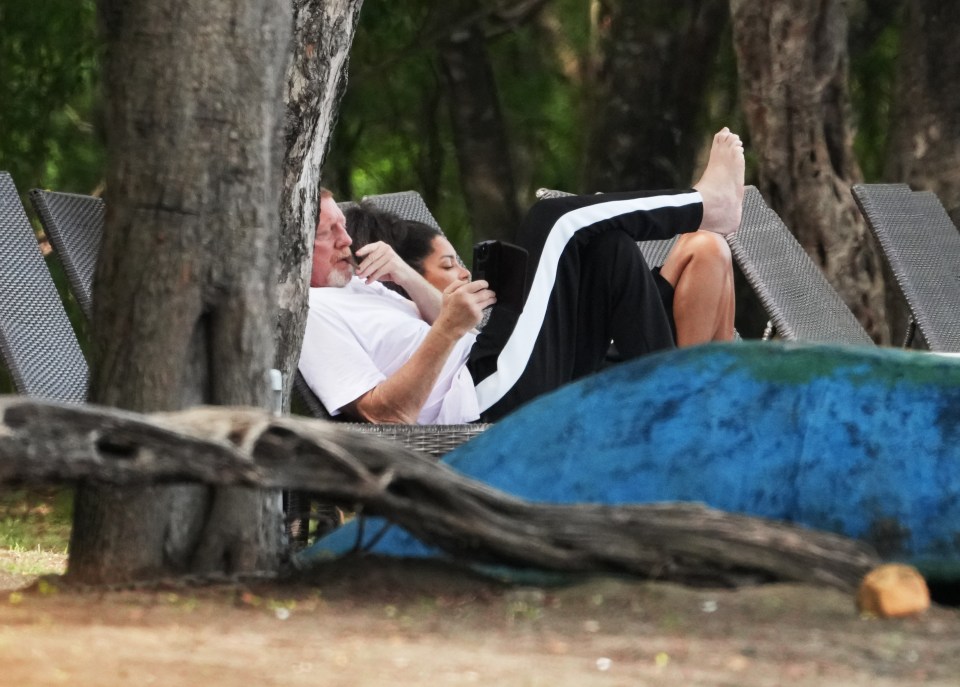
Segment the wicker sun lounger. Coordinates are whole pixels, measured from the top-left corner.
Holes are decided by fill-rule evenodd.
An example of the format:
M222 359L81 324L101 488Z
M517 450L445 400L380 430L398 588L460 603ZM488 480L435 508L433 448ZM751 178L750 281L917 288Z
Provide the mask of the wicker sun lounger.
M783 339L810 342L874 345L873 341L820 270L792 235L779 217L766 203L756 187L748 186L745 191L741 226L728 240L734 259L762 303L777 334Z
M88 381L88 367L64 307L43 257L33 228L29 222L11 176L5 172L0 172L0 302L0 352L18 393L73 403L82 403L86 400Z
M853 186L852 191L870 229L877 238L911 314L906 345L910 344L913 331L918 330L925 345L929 350L939 352L960 352L960 234L936 195L930 192L914 192L905 184L864 184Z
M47 191L35 189L30 192L30 199L53 246L67 274L75 298L88 318L92 317L92 286L97 257L102 238L105 209L103 200L92 196Z

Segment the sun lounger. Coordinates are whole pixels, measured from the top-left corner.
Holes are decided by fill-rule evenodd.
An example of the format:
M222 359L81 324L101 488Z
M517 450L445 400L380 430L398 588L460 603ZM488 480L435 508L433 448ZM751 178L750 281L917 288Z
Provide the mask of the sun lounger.
M43 257L36 237L10 175L0 171L0 298L0 352L18 393L73 403L83 403L87 397L88 367L62 302Z
M910 345L913 331L918 330L926 348L938 352L960 352L960 234L936 195L930 192L914 192L905 184L863 184L852 187L853 195L887 259L898 286L910 310L911 318L906 344Z

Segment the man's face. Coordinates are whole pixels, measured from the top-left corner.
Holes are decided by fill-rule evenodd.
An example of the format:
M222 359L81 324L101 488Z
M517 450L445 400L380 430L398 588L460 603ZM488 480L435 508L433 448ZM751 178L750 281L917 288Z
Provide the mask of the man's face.
M332 196L321 199L319 216L313 250L312 274L310 283L311 287L342 287L348 284L354 273L353 259L349 247L353 242L346 230L344 216Z

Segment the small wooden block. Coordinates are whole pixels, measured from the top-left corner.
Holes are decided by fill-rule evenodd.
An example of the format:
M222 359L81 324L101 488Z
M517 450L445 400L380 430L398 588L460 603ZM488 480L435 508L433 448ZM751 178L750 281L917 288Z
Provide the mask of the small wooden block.
M900 564L885 564L874 569L864 577L857 594L856 600L858 610L862 613L884 618L901 617L923 613L930 605L930 594L925 580L915 568Z

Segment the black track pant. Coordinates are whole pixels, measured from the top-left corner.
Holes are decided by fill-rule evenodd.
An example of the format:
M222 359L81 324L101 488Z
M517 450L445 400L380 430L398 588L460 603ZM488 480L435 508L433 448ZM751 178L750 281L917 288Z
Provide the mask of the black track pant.
M540 201L527 213L515 241L529 251L527 296L521 316L495 305L491 316L472 349L468 365L475 382L483 420L494 421L533 398L601 368L612 340L623 360L675 346L672 331L653 276L634 241L670 238L680 233L695 231L702 220L702 200L696 191L665 191L565 197Z

